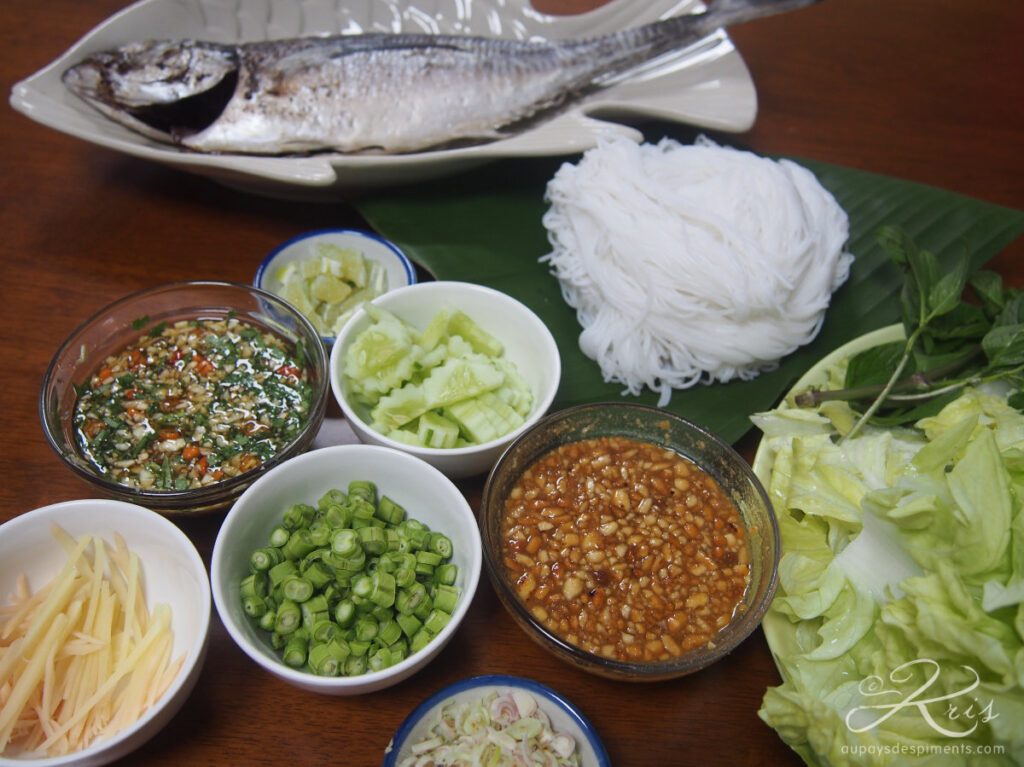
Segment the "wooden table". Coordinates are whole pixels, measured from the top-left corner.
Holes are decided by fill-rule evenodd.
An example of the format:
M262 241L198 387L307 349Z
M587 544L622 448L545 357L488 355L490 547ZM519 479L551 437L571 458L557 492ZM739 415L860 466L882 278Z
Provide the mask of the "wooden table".
M359 222L354 210L342 204L286 204L235 193L206 180L106 151L42 127L6 108L0 118L0 286L3 318L0 339L0 408L5 426L0 445L0 522L44 504L87 496L91 491L62 466L43 439L36 411L39 382L53 352L74 327L97 308L133 290L180 278L250 280L259 261L277 243L303 230ZM1024 5L1017 0L900 0L828 0L815 8L737 28L732 34L757 83L761 107L756 126L741 139L757 151L809 157L932 184L1012 207L1024 208L1024 46ZM451 681L482 672L520 673L543 681L578 703L599 729L615 764L632 766L795 764L797 759L756 715L764 689L780 681L760 631L724 662L690 678L646 687L610 682L571 669L534 645L508 618L484 578L465 623L438 659L417 676L389 690L353 699L331 699L295 690L265 673L238 650L214 617L205 671L185 708L162 733L126 761L165 764L378 764L392 731L423 698ZM90 28L124 6L123 0L11 0L0 5L0 83L3 91L55 58ZM208 559L221 517L213 516L180 523ZM1019 241L993 263L1017 285L1021 282L1024 249ZM537 0L538 7L553 12L583 11L601 0ZM479 500L480 482L462 485L472 504ZM755 442L750 438L740 446L749 454Z

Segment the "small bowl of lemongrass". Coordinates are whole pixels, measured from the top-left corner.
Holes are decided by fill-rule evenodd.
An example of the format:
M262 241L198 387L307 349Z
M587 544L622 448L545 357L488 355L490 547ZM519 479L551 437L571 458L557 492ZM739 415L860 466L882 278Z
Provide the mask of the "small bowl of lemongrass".
M488 472L505 448L547 412L560 386L561 364L557 344L547 326L529 307L509 295L485 286L455 281L425 282L392 291L361 307L343 329L330 352L331 389L353 431L362 442L398 449L420 458L454 479Z
M441 689L417 707L400 726L386 750L383 767L417 767L424 764L468 764L472 754L486 756L486 764L527 763L519 760L528 755L530 764L555 765L559 767L610 767L610 759L594 727L573 703L553 689L528 678L506 675L485 675L462 680ZM460 722L473 722L473 728L454 726Z
M343 228L309 231L291 238L274 249L259 266L253 284L288 301L314 325L326 346L330 347L346 322L363 303L391 290L417 283L416 271L408 257L393 243L369 231Z

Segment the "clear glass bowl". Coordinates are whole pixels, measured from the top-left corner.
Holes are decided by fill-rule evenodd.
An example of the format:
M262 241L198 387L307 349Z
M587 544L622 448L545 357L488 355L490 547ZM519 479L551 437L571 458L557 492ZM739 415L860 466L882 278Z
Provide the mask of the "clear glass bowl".
M558 657L590 673L632 681L656 681L690 674L720 659L741 643L759 624L774 595L780 547L778 525L768 497L747 462L723 440L683 418L656 408L624 403L601 403L570 408L550 415L512 443L492 470L484 489L480 520L485 567L499 598L516 622L540 645ZM713 641L671 660L644 662L620 661L593 654L562 639L536 620L520 599L504 565L501 527L507 496L523 472L540 457L563 444L596 437L615 435L652 443L677 451L710 474L736 505L746 528L751 564L750 583L731 622L714 636Z
M231 283L198 281L167 284L131 294L102 309L77 328L60 347L44 375L39 402L40 417L47 441L69 468L104 495L143 506L168 515L222 510L241 494L253 481L275 466L309 448L319 430L326 411L329 381L326 354L316 330L304 317L280 298L252 286ZM83 456L75 436L73 421L77 386L85 383L107 356L118 353L145 332L137 324L144 317L147 329L157 323L199 318L217 319L231 316L258 325L282 337L305 356L313 392L310 413L303 430L272 458L249 472L201 488L178 491L137 490L107 479Z

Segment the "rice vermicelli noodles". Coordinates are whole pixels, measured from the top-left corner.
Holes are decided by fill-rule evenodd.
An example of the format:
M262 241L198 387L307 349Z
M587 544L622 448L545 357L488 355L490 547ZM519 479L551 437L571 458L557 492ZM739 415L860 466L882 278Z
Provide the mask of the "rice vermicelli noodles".
M582 352L599 363L604 379L624 384L626 394L640 394L644 387L660 393L659 406L668 404L672 391L704 382L749 379L777 365L779 359L814 338L820 328L832 294L846 279L854 256L843 250L848 236L848 216L808 169L788 160L774 161L748 152L722 147L701 136L692 147L667 138L656 145L613 138L586 152L578 164L563 164L547 186L549 209L543 219L553 251L540 260L549 262L567 303L575 309L583 329L578 340Z

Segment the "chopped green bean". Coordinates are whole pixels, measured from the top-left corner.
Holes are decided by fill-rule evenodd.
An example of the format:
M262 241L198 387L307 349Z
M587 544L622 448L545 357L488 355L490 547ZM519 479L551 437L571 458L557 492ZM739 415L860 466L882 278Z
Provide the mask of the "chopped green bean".
M268 544L270 547L279 548L285 544L290 536L290 531L282 525L281 525L274 528L269 537Z
M314 590L313 585L308 579L295 575L290 575L282 584L283 593L286 599L299 603L304 602L312 597Z
M368 642L372 640L377 636L379 629L378 623L374 620L369 618L359 618L354 625L356 640Z
M403 588L409 588L416 580L415 564L411 567L400 567L395 573L396 586Z
M285 512L283 518L283 526L290 531L294 531L310 524L314 517L315 513L315 509L309 505L300 503L290 507Z
M291 601L286 600L279 605L277 610L274 631L279 634L288 634L293 632L298 629L301 623L301 611L297 604Z
M378 671L388 667L393 664L390 651L384 647L380 647L368 660L367 664L371 671Z
M348 490L349 498L355 497L363 499L371 505L375 506L377 502L377 489L375 483L365 480L353 480L349 483Z
M459 599L451 538L408 516L402 505L379 493L373 482L353 480L345 491L335 489L321 495L314 506L295 502L283 513L282 522L271 531L268 544L250 554L250 573L240 584L241 607L261 629L269 632L271 645L287 665L327 676L360 674L393 666L424 647L449 622Z
M386 572L378 570L372 575L372 586L370 594L368 595L369 599L379 606L385 608L390 607L394 604L396 596L396 585L394 576Z
M241 581L240 588L241 597L258 597L262 599L266 597L269 591L269 580L267 574L262 572L252 573Z
M387 543L384 530L378 527L369 526L358 529L358 537L364 551L369 555L382 555L387 549Z
M368 652L371 645L370 641L366 641L355 639L349 641L350 652L355 656L360 657L365 656Z
M290 560L286 560L271 568L268 572L270 583L275 588L281 584L287 578L298 573L298 568L294 562Z
M379 624L377 635L378 641L384 645L389 646L395 643L401 638L402 630L396 620L391 619Z
M339 505L335 504L328 507L322 518L332 529L348 528L351 524L352 516L351 510L345 505Z
M346 628L354 622L356 614L356 609L354 603L350 600L342 600L335 606L334 617L335 621L341 628Z
M319 509L326 510L333 506L343 506L347 500L347 495L339 489L331 489L324 494L318 501L317 505Z
M242 598L243 610L246 615L252 618L259 618L267 612L267 603L263 598L255 595L247 595Z
M422 627L422 622L412 614L398 614L396 620L402 631L410 640Z
M259 619L258 624L261 629L265 631L272 632L274 629L276 622L276 610L272 610L268 609Z
M429 550L442 558L446 559L451 557L453 552L453 546L451 540L446 536L437 532L432 532L429 536Z
M331 544L333 552L343 557L351 557L361 550L358 533L354 529L347 528L337 531L332 540Z
M439 609L432 609L424 622L424 629L435 635L439 633L447 625L451 618L451 615Z
M397 525L405 519L406 513L404 508L386 496L382 496L377 507L377 516L382 520L391 525Z
M434 577L435 581L439 584L449 586L453 586L457 579L458 567L452 563L446 563L435 568Z
M454 612L458 599L459 594L458 589L448 586L439 583L435 588L433 599L435 608L442 610L450 615Z
M425 628L421 628L411 639L410 644L410 649L411 653L415 653L423 649L433 639L433 635Z
M320 518L313 521L308 528L311 542L318 548L328 545L332 536L332 527L325 519Z
M311 637L314 642L323 643L329 642L336 637L340 636L341 630L337 623L329 619L322 619L313 625L311 632Z
M318 590L323 590L334 583L335 576L334 571L322 562L314 562L304 571L303 576L310 581L314 588Z
M302 528L293 531L287 542L282 548L282 552L287 560L300 560L317 548L316 544L313 542L312 537L308 528Z
M359 676L366 673L367 667L365 658L361 656L353 655L346 659L345 664L344 672L346 676Z
M284 556L280 549L275 547L264 547L253 552L250 558L250 567L253 572L264 572L284 560Z
M288 639L284 649L282 659L286 665L295 668L300 668L305 665L307 661L308 641L301 637L293 636Z

